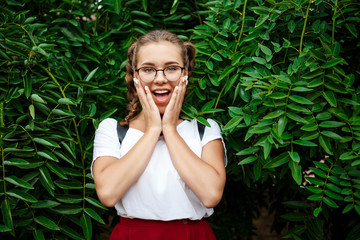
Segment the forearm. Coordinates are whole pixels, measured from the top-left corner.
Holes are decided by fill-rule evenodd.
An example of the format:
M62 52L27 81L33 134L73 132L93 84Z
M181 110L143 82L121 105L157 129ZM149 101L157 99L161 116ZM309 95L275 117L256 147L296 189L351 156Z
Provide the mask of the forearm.
M102 203L107 206L113 206L128 190L139 178L147 166L156 145L159 136L159 132L153 131L147 131L131 149L129 152L119 159L112 157L101 157L94 162L93 170L96 189L99 198Z
M198 197L206 207L214 207L221 199L225 183L225 171L223 161L223 150L218 148L222 152L215 154L214 158L201 159L191 150L176 130L174 131L163 131L166 143L173 163L179 174L182 179Z

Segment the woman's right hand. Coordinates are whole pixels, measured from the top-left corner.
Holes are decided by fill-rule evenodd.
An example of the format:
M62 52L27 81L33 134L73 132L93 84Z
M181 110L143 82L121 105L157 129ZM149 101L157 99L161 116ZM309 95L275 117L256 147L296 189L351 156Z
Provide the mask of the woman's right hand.
M146 130L144 131L156 130L154 131L159 131L159 135L162 130L161 122L161 118L159 110L155 103L153 99L150 91L148 87L143 88L139 80L135 78L134 79L134 83L138 96L140 102L142 107L142 112L144 113L145 117L145 126Z

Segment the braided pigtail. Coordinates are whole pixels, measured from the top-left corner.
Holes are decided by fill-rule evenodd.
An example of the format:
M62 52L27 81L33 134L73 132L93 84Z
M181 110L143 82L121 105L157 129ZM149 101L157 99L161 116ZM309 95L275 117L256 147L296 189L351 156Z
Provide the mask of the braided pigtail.
M125 79L127 83L127 87L128 91L127 93L127 97L129 100L129 102L127 106L127 110L129 111L127 115L120 123L121 126L125 126L129 125L129 121L133 118L135 117L139 110L139 101L137 93L134 84L133 80L134 74L134 66L137 44L137 42L135 42L129 47L128 52L128 61L126 65L127 75L126 73Z
M189 77L191 74L192 70L195 66L195 58L196 50L193 44L189 42L185 42L184 45L185 51L184 58L185 56L184 62L186 67L187 67Z

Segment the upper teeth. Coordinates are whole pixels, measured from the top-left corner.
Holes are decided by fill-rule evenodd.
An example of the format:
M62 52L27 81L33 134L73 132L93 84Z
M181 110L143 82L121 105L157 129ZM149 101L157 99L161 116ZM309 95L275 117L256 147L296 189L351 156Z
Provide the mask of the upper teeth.
M163 94L169 92L166 90L156 90L158 91L153 91L158 94Z

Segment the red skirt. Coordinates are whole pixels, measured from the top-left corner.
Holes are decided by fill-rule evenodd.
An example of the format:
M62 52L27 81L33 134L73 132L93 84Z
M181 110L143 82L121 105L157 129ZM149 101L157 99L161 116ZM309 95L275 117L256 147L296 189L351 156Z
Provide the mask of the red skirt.
M206 220L184 220L162 221L154 220L132 219L120 217L120 222L115 227L110 236L110 240L217 240L211 228Z

